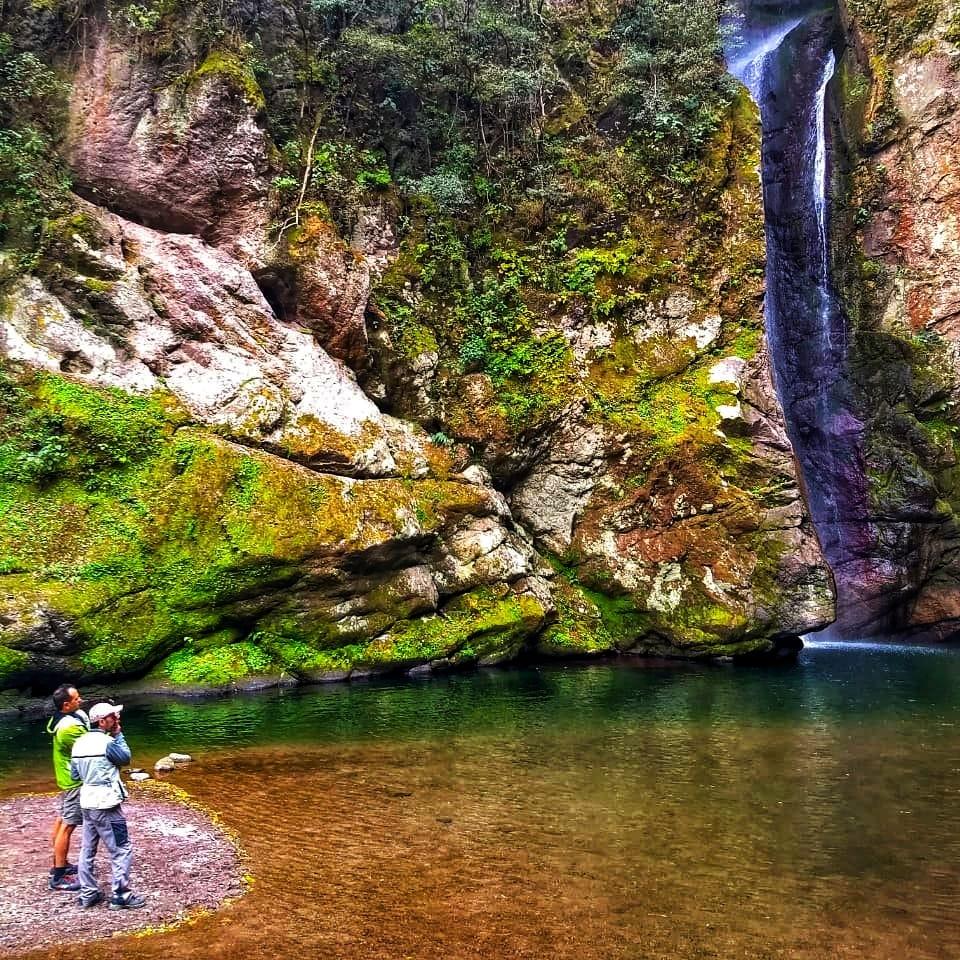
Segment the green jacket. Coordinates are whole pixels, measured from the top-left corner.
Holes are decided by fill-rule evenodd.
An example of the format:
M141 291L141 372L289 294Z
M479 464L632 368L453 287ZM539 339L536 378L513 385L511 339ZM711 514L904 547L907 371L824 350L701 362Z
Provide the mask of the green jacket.
M53 764L57 787L62 790L68 790L81 786L81 781L74 779L71 775L71 753L74 742L82 735L88 731L88 721L85 713L79 710L72 714L54 715L47 724L47 731L53 738L52 748Z

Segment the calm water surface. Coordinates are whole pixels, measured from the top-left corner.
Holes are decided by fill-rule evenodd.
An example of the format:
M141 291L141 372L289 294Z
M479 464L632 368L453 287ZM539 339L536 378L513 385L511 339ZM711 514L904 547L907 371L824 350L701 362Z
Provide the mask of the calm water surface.
M172 748L198 757L172 780L215 809L242 837L256 881L249 895L219 914L173 932L85 946L86 958L306 957L381 958L955 958L960 957L960 651L824 645L805 650L797 667L776 670L593 665L487 672L431 681L357 684L192 703L153 700L128 706L124 725L137 762L146 766ZM48 744L38 722L0 725L0 796L48 786Z

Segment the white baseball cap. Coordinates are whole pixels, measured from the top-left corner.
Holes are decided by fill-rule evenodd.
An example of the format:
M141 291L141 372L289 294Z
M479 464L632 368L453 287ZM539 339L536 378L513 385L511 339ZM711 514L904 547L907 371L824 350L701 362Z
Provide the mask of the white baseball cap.
M100 702L93 706L90 710L88 715L91 723L95 723L113 714L118 714L124 709L122 704L116 705L104 702Z

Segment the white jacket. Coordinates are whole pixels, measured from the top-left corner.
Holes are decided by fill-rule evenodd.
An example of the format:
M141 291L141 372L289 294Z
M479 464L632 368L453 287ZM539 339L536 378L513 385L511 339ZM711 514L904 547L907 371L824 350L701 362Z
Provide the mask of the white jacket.
M79 798L81 808L92 809L109 809L117 806L128 797L120 776L120 767L130 762L131 754L122 732L112 737L98 729L84 734L74 742L71 755L71 773L74 779L82 781Z

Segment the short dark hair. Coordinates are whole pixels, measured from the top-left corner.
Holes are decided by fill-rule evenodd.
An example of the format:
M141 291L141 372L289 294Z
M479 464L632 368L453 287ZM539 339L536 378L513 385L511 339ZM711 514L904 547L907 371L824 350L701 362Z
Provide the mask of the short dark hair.
M69 683L60 685L52 695L53 702L55 707L58 711L62 710L65 703L71 699L71 691L76 689L75 685Z

